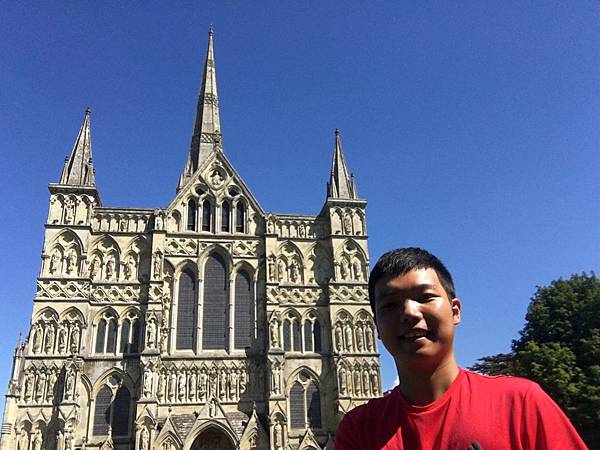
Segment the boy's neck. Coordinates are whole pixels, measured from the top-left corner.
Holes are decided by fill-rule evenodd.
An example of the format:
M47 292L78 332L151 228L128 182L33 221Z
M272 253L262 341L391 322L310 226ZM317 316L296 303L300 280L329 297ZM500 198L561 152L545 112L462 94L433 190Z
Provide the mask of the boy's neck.
M412 404L417 405L426 405L431 403L440 398L450 387L458 375L460 370L455 360L453 355L448 359L438 366L431 368L408 368L403 365L397 365L400 382L399 388L406 400Z

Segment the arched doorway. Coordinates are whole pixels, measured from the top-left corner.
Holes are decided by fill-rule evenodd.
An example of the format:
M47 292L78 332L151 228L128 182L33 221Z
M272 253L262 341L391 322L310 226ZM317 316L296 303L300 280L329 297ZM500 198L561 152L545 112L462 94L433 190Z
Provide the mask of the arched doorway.
M230 438L222 431L216 428L212 427L201 433L196 439L189 450L235 450L235 447Z

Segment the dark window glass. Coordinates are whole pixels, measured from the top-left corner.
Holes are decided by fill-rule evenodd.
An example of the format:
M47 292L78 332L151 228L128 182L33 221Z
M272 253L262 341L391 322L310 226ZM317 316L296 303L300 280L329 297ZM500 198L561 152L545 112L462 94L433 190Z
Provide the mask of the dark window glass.
M188 211L187 218L187 230L195 231L196 227L196 202L192 199L190 199L188 203L188 208L187 206Z
M283 326L283 335L284 347L284 351L291 351L291 324L289 320L285 320Z
M179 281L179 290L177 310L176 341L176 349L194 349L196 325L196 307L197 301L195 276L188 268L181 273Z
M106 350L107 353L116 353L117 333L117 328L118 328L116 320L113 318L108 321L107 343Z
M211 203L207 200L205 200L203 204L202 225L202 231L210 231L211 229L212 215L212 208Z
M293 350L298 352L301 351L301 326L299 321L294 319L293 324Z
M292 387L290 391L290 421L292 429L301 429L305 428L305 394L303 386L299 382L295 382Z
M138 319L134 319L133 322L131 340L130 348L130 352L135 353L139 352L140 332L141 324L140 326L140 322Z
M319 391L317 387L314 383L310 383L306 391L306 397L308 413L308 423L310 428L321 428L321 411L320 398Z
M104 348L106 329L106 323L105 319L101 319L98 324L96 340L95 352L98 353L104 353Z
M124 320L122 323L121 328L120 351L122 353L128 353L129 351L129 336L130 324L129 320Z
M250 346L252 336L254 327L254 309L251 294L251 283L247 274L243 272L237 273L235 284L235 320L234 325L235 329L234 342L235 349L243 349Z
M236 232L242 232L242 234L245 230L245 208L243 202L242 203L241 201L237 203L236 208Z
M314 351L313 346L313 338L312 325L311 321L307 320L304 323L304 351L306 352L310 352Z
M103 386L97 394L96 396L94 410L93 435L98 436L107 435L110 421L110 407L112 396L112 391L107 386Z
M314 349L315 352L319 352L322 350L321 337L321 329L320 324L318 320L315 320L313 324Z
M228 283L226 277L225 263L219 255L214 254L209 256L205 264L204 279L203 320L203 349L228 349Z
M225 232L229 232L230 230L230 208L229 203L226 201L222 203L221 208L221 230Z
M125 386L121 386L116 393L112 408L113 408L111 425L112 429L112 434L115 436L127 436L129 433L130 411L131 399L129 391Z

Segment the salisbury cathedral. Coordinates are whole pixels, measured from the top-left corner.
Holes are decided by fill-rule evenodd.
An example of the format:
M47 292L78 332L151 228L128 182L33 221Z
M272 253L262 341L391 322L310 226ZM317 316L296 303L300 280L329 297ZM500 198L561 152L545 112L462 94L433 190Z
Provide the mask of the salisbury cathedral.
M251 449L332 449L336 427L345 411L382 393L374 321L369 307L367 287L368 259L365 200L359 198L343 154L339 132L335 132L331 173L326 188L326 200L317 216L265 212L227 159L222 143L212 36L210 32L189 155L169 206L155 209L104 207L95 180L90 129L90 109L86 110L81 128L57 183L50 184L49 209L29 333L15 351L2 424L2 450L42 450L109 449L150 450Z

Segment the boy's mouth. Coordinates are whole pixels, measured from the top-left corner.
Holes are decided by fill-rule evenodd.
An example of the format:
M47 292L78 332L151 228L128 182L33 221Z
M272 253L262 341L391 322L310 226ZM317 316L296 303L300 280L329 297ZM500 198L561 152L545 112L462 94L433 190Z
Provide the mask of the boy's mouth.
M404 340L415 341L419 339L426 338L427 336L427 332L428 331L419 329L417 330L411 330L400 337Z

